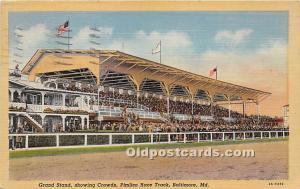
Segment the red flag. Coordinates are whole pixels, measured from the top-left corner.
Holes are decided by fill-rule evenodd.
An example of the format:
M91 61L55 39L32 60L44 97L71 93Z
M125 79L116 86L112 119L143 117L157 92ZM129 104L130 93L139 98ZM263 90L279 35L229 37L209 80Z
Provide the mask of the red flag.
M215 67L215 68L209 71L209 75L210 77L214 75L217 71L217 67Z
M58 33L58 35L62 35L64 32L68 32L69 30L69 21L66 21L66 22L58 27L57 35Z

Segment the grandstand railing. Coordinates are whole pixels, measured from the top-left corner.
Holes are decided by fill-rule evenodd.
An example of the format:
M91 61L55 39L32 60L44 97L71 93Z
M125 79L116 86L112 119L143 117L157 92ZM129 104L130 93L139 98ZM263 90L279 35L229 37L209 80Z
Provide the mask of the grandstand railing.
M141 118L145 118L156 119L161 119L161 116L159 112L151 112L138 109L132 108L128 109L128 110L136 114Z
M119 107L112 107L114 108L107 106L100 106L99 111L99 115L102 116L119 117L123 116L122 115L123 108ZM161 119L161 116L159 112L151 112L143 110L136 108L127 108L128 113L129 112L132 112L139 116L141 118L157 119Z
M134 103L130 100L118 99L117 99L109 97L110 98L104 97L99 97L99 100L105 102L115 103L124 104L130 105Z
M191 115L183 114L175 113L173 114L172 114L176 119L181 121L190 120L192 119L192 116ZM203 115L199 116L200 115L194 115L195 120L196 119L200 119L202 121L213 121L214 119L214 117L212 116L207 116Z
M100 106L99 108L99 112L98 110L100 116L108 116L113 117L111 116L116 117L121 117L122 111L123 110L119 107L115 107L113 108L106 106Z
M27 111L34 112L43 112L44 110L44 109L43 105L31 104L27 104Z
M13 146L14 148L35 149L57 147L64 147L109 146L118 146L126 145L147 144L172 143L208 142L219 141L228 141L249 140L269 138L267 139L276 138L284 138L289 135L289 131L227 131L225 132L199 132L167 133L53 133L31 134L9 134L10 148Z
M176 119L181 121L190 120L192 119L192 116L191 115L181 114L176 113L171 115L175 116L173 117Z
M29 104L16 102L9 102L9 106L11 107L24 108L28 109L25 111L32 112L44 112L45 109L49 108L52 110L68 110L75 111L79 110L90 111L96 111L98 110L98 106L94 105L73 107L73 106L54 105L47 105L33 104Z
M9 69L9 76L16 77L21 77L21 71L16 69Z
M26 108L26 103L18 102L9 102L9 106L12 107L22 108Z
M120 99L114 98L109 97L109 98L104 97L100 97L99 100L102 102L116 103L120 104L124 104L133 106L137 107L137 108L142 110L149 111L149 108L141 104L134 102L131 100Z

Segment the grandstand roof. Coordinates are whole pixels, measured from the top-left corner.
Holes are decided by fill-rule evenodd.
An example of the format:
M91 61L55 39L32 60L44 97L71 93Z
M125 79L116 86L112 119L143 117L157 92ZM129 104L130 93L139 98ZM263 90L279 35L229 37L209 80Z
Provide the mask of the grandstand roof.
M166 94L172 96L192 96L199 99L212 97L216 100L230 100L241 100L239 99L260 101L270 95L271 93L223 81L210 78L169 66L118 51L110 50L73 50L51 49L39 49L24 67L21 73L29 75L29 79L34 80L37 76L45 78L60 78L69 79L77 81L101 83L102 85L126 89Z

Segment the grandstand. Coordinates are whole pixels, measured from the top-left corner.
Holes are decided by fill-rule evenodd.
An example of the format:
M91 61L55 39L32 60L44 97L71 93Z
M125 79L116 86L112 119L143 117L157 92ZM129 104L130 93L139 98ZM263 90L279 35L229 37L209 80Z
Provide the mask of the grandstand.
M259 114L259 104L272 93L209 78L118 51L108 50L72 50L50 49L38 49L22 70L14 70L10 73L9 84L9 130L11 134L19 133L32 133L41 132L45 133L78 132L83 130L97 132L105 131L112 132L176 132L199 131L278 130L284 129L273 118ZM245 105L253 102L257 107L257 114L252 116L245 114ZM231 104L240 104L243 108L243 112L238 112L231 110Z

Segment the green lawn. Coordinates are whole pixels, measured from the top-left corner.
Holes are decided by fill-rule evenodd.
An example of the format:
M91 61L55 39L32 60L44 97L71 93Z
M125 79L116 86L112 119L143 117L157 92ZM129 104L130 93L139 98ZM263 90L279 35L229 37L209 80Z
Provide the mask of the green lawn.
M270 142L279 141L283 141L288 140L288 137L284 138L261 139L250 140L224 141L202 142L198 143L194 142L195 143L182 143L160 144L143 144L139 145L121 146L106 146L88 147L66 148L53 148L47 149L25 150L20 150L10 151L9 154L11 159L14 158L21 158L39 156L49 156L74 154L93 153L113 152L120 151L125 151L127 148L132 147L143 147L143 148L147 147L152 149L157 148L182 148L193 147L204 146L221 145L234 144L253 143Z

